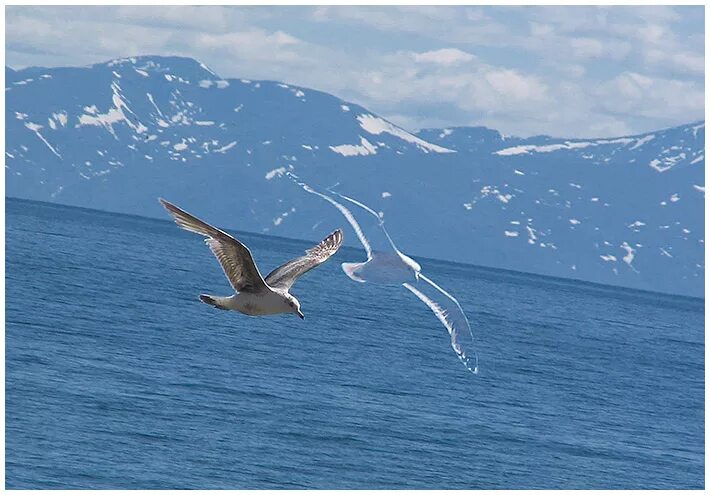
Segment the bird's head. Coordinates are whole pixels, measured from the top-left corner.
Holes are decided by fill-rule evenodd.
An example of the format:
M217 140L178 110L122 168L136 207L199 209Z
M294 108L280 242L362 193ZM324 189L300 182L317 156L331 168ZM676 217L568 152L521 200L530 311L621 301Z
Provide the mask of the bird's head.
M288 294L286 298L288 304L291 310L291 312L297 314L301 319L305 319L305 317L300 308L300 304L298 300L294 297L292 295Z

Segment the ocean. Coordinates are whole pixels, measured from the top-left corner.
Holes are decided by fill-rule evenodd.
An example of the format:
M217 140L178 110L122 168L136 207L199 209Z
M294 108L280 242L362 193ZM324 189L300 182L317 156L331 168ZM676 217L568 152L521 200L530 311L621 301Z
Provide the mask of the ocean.
M704 485L704 300L651 293L418 258L424 273L458 298L474 329L480 368L478 376L467 372L451 349L447 331L425 305L403 288L357 284L341 273L340 262L365 259L362 251L344 247L333 259L309 273L292 288L305 314L256 318L212 309L197 299L198 293L229 294L229 285L201 237L178 229L171 221L150 219L13 199L6 199L6 489L568 489L702 489ZM241 233L237 236L251 248L263 274L301 252L313 243Z

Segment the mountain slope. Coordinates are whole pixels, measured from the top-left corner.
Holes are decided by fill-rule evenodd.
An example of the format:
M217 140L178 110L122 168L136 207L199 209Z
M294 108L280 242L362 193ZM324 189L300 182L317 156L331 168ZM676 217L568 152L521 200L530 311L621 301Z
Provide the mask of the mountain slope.
M6 195L160 217L164 216L155 198L161 195L212 221L238 229L315 240L344 222L339 213L281 177L286 170L294 170L306 180L348 193L385 212L389 229L403 249L412 254L673 293L702 295L704 274L704 122L635 136L604 139L570 140L541 136L517 139L486 128L427 129L413 135L358 105L318 91L277 82L224 79L193 59L170 57L134 57L86 67L6 71ZM345 242L357 245L352 233Z

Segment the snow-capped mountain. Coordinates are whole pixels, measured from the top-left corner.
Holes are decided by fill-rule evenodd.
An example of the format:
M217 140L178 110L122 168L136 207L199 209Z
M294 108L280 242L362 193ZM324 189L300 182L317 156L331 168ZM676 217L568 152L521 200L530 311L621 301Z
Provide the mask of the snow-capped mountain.
M161 195L217 223L241 230L314 240L344 221L338 212L281 176L291 169L308 181L348 193L385 212L388 229L409 254L702 297L704 274L704 123L700 122L641 135L602 139L516 138L482 127L406 131L358 105L319 91L276 82L224 79L193 59L170 57L134 57L85 67L6 69L6 195L164 218L156 197ZM358 245L352 234L348 244Z
M569 152L572 159L583 159L597 165L602 165L611 161L617 153L622 153L626 163L644 163L660 172L664 172L678 165L698 163L704 159L704 122L698 122L693 124L640 135L603 139L561 139L548 136L537 136L530 138L524 138L505 136L494 130L483 127L463 127L443 129L425 129L416 133L422 138L457 151L475 153L493 153L500 156L531 155L556 152Z

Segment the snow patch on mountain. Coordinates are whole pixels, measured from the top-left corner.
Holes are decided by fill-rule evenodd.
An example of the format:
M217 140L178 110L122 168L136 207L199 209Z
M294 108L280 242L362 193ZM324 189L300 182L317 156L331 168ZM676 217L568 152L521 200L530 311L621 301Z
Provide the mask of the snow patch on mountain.
M655 134L650 134L638 139L637 139L633 146L632 146L628 149L632 150L636 149L651 141L655 138Z
M631 247L626 240L625 240L621 246L627 253L622 259L626 264L633 268L632 263L635 257L636 250Z
M377 153L377 148L364 138L361 137L361 145L354 145L346 144L335 146L328 146L332 151L346 157L351 156L360 156L373 155Z
M232 141L226 145L214 150L214 152L220 153L224 153L229 150L236 146L237 142L238 141Z
M111 83L112 95L112 102L114 106L110 108L105 114L98 113L98 109L96 105L88 107L84 107L85 114L79 116L79 125L84 125L103 126L117 139L116 133L114 132L113 125L122 121L139 133L145 132L147 128L139 122L137 125L127 118L124 109L129 113L135 115L125 102L122 96L120 87L116 81Z
M682 152L676 155L661 157L661 159L653 159L648 165L653 168L659 172L665 172L671 169L678 162L686 158L686 154Z
M57 151L44 137L39 131L43 128L43 126L30 122L24 124L27 129L34 132L37 137L48 147L51 152L59 158L62 159L62 157Z
M265 178L267 180L271 180L276 177L280 177L284 174L285 174L287 170L286 168L282 166L283 167L276 168L266 173Z
M367 132L374 135L378 135L385 133L392 135L410 143L414 144L426 153L430 152L441 153L454 153L455 151L427 142L388 122L383 119L370 114L362 114L357 116L357 120L360 122L360 126Z
M85 125L104 126L111 129L113 133L112 125L125 119L125 116L121 110L117 108L111 108L104 114L92 114L88 113L79 116L79 125Z
M548 153L563 150L570 150L579 149L606 144L628 144L634 141L634 139L628 138L618 138L611 140L583 141L579 142L567 141L561 143L546 145L521 145L502 149L495 152L495 154L505 156L535 153Z

